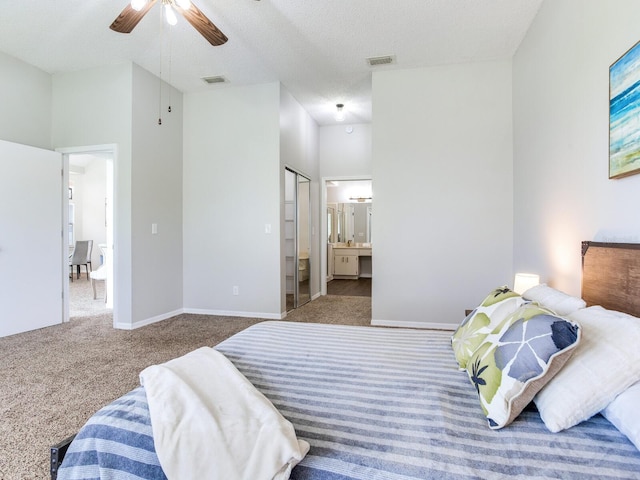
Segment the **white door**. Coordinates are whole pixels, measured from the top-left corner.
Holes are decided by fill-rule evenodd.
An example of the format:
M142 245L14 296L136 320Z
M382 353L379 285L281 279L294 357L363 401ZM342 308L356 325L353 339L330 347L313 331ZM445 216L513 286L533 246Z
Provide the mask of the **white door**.
M0 337L61 323L62 319L62 287L63 283L62 240L62 159L59 153L0 140Z

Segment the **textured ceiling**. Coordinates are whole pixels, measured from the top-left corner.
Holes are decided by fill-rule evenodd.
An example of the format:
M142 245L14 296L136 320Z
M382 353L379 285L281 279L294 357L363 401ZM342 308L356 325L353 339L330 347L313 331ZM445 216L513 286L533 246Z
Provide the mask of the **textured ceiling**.
M347 123L371 122L371 74L373 70L400 69L477 61L508 59L515 53L543 0L192 0L230 39L224 46L212 47L180 15L178 24L170 29L162 22L159 1L130 35L112 32L108 27L129 0L16 0L3 2L0 18L0 50L50 73L73 71L131 60L184 92L203 91L241 85L280 81L320 125L334 124L335 103L345 103ZM394 54L396 61L391 65L370 67L365 58ZM229 84L207 85L201 77L223 75Z

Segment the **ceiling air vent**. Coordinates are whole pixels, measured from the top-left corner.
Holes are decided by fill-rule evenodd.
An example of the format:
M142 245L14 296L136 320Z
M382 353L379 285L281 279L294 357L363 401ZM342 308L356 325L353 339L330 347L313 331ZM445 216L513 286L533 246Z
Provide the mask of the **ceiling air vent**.
M202 80L208 84L213 84L224 83L228 82L224 76L212 76L210 77L203 77Z
M394 56L386 55L388 56L373 57L367 58L367 63L371 66L387 65L390 64L394 63Z

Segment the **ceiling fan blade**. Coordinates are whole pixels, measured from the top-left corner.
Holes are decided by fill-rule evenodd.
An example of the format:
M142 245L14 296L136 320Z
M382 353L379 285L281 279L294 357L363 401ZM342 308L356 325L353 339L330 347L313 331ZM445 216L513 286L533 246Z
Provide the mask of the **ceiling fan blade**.
M137 11L128 4L120 14L109 27L113 30L120 33L130 33L145 15L153 6L157 0L149 0L141 10Z
M193 27L213 46L220 46L227 42L228 38L196 7L192 2L190 8L184 10L175 4L176 8Z

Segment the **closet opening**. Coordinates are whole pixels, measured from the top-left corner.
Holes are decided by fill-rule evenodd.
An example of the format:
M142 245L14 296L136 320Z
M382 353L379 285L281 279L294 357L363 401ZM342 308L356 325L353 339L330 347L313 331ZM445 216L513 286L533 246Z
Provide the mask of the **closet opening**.
M311 300L310 283L312 277L311 272L311 245L310 192L310 179L304 175L286 166L285 171L285 215L284 219L285 247L285 277L286 299L286 311L288 312L305 304Z

